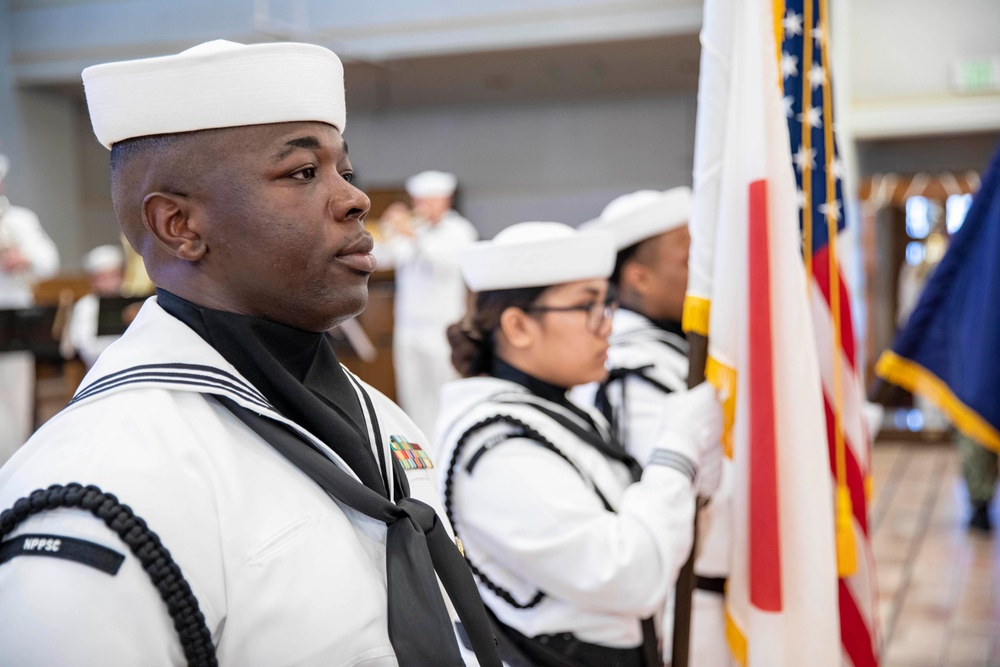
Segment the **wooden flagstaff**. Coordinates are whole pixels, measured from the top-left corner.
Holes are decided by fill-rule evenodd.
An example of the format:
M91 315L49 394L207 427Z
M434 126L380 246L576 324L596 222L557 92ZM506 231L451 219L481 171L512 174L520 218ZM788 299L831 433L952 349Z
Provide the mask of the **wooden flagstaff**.
M692 598L695 586L695 577L694 566L698 535L698 512L708 499L698 497L696 503L696 508L693 525L693 539L691 552L679 574L675 591L673 641L672 646L671 667L688 667L689 661ZM705 380L705 370L708 354L708 337L689 331L687 335L689 343L689 360L688 387L692 388Z

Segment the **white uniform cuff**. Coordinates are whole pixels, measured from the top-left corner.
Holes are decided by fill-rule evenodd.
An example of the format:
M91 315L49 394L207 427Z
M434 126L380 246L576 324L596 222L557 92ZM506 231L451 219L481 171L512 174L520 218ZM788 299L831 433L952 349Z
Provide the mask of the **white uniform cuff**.
M698 470L694 461L687 456L678 452L664 449L654 449L646 466L659 465L672 468L683 474L693 484Z

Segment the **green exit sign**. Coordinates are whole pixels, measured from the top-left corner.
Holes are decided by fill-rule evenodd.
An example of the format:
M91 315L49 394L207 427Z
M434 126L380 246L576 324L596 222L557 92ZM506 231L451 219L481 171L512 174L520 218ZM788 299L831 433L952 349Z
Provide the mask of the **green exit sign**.
M990 56L986 57L971 57L958 59L952 66L952 81L953 87L957 92L965 93L995 92L1000 90L1000 56Z

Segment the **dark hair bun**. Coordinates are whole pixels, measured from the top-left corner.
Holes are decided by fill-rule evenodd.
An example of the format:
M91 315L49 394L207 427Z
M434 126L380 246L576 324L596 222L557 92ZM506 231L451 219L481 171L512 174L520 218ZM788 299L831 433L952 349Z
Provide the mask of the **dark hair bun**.
M492 351L480 332L472 330L462 321L449 326L446 332L448 341L452 349L451 358L452 364L462 377L473 377L487 371L489 367Z

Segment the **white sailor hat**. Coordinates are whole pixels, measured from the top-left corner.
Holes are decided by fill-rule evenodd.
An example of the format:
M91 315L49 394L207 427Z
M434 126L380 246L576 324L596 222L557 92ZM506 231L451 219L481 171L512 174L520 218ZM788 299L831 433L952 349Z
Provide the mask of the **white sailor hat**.
M121 268L124 262L124 256L121 248L114 245L102 245L93 249L84 256L82 264L85 272L89 274L94 274Z
M522 222L504 229L492 240L475 243L464 252L460 260L462 274L469 288L476 292L517 288L549 286L580 280L609 277L614 269L615 255L612 235L601 231L579 231L563 223L551 222Z
M457 186L457 180L455 175L450 173L430 170L422 172L407 179L405 185L408 194L412 197L448 197L453 195Z
M299 121L316 121L328 123L343 132L347 125L342 64L334 53L320 46L297 43L276 43L244 45L222 40L200 44L177 55L103 64L86 68L82 74L93 128L98 140L109 149L115 143L129 138L228 127Z
M615 246L619 252L644 240L686 225L689 219L691 210L691 190L687 187L678 187L666 191L642 190L621 196L611 201L604 209L599 217L581 225L581 229L607 230L615 236Z

